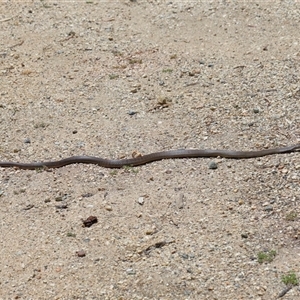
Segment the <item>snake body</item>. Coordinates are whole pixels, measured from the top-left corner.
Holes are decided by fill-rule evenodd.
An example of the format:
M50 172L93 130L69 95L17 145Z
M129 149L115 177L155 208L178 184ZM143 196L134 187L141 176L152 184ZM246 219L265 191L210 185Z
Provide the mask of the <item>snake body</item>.
M300 149L300 144L290 146L256 151L244 151L222 150L213 150L207 149L203 150L195 149L186 149L172 150L157 152L134 158L116 160L104 159L99 157L89 156L73 156L61 160L29 163L9 162L0 162L0 167L16 167L21 169L25 169L54 168L59 168L67 165L80 163L87 164L95 164L107 168L121 168L125 166L137 166L146 164L163 159L186 158L213 157L220 157L232 159L244 159L260 157L275 154L289 153Z

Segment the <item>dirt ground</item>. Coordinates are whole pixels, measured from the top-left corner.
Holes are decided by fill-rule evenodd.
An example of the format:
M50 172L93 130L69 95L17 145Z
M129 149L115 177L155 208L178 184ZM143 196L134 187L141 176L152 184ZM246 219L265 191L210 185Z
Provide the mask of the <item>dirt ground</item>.
M1 133L0 160L24 162L55 160L75 155L90 155L113 159L131 157L134 150L143 154L170 149L211 149L258 150L300 143L300 3L296 1L131 1L2 1L0 8L0 129ZM292 153L242 160L200 158L165 160L138 167L112 170L93 165L72 165L57 169L39 170L0 169L0 299L239 299L270 300L281 296L284 300L300 299L300 290L296 282L290 286L282 279L289 275L300 278L300 151ZM92 216L99 221L86 228L82 221ZM210 168L212 162L216 163L217 169Z

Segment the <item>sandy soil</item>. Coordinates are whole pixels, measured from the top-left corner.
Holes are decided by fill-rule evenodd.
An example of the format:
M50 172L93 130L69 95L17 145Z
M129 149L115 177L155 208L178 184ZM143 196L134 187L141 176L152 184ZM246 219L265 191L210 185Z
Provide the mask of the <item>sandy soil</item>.
M248 3L244 1L90 1L45 1L2 1L0 8L0 127L1 133L0 160L27 162L53 160L75 155L91 155L109 158L131 157L134 150L144 154L162 150L183 148L253 150L300 143L300 5L295 1L259 1ZM113 170L91 165L73 165L53 170L36 170L1 169L0 186L0 250L0 299L247 299L264 300L275 299L280 295L284 299L300 299L299 287L294 285L284 296L285 285L281 277L291 272L300 278L300 221L300 152L246 160L210 159L188 159L166 160L135 168ZM262 253L269 255L271 251L277 251L273 259L260 263L257 256ZM97 217L98 222L85 228L82 221L91 216ZM218 169L208 168L212 160L217 163Z

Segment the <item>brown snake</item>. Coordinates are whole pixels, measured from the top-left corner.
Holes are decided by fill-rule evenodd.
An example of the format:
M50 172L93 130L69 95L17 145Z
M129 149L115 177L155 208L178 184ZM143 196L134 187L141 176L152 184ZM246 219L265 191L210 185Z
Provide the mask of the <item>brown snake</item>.
M88 164L95 164L107 168L121 168L125 166L138 166L164 159L179 158L214 157L220 157L234 159L243 159L261 157L268 155L294 152L300 148L300 144L290 146L256 151L243 151L221 150L212 150L208 149L204 150L194 150L188 149L172 150L152 153L139 157L128 159L112 160L89 156L74 156L55 161L37 162L29 163L7 162L0 162L0 167L16 167L22 169L56 168L59 168L71 164L81 163Z

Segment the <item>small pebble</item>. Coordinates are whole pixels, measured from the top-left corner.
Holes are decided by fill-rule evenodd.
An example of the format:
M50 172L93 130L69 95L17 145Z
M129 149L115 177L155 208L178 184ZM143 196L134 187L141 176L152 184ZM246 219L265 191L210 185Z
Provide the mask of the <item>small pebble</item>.
M218 167L217 163L213 161L212 160L209 164L209 169L217 169Z
M176 201L176 205L178 209L183 209L184 205L184 194L180 194Z
M263 209L266 211L273 211L273 207L271 206L267 206Z
M129 275L135 275L136 273L136 271L134 269L130 268L126 270L126 273Z
M94 196L93 195L93 193L84 193L86 194L82 194L82 197L86 198Z
M85 257L86 255L85 251L81 250L80 251L76 251L76 255L79 257Z
M112 211L112 206L108 205L106 205L105 208L107 211Z
M31 143L31 140L28 138L27 137L24 141L24 143Z
M82 220L84 227L89 227L98 222L98 220L96 216L89 216L86 220Z
M68 207L68 205L66 204L62 204L60 205L56 205L54 206L58 209L67 209Z
M137 111L129 110L127 114L131 116L135 115L136 113L137 115Z
M144 198L143 197L139 197L138 202L138 204L143 205L144 203Z
M183 254L180 254L180 257L184 259L189 259L189 255L185 253L181 253Z

